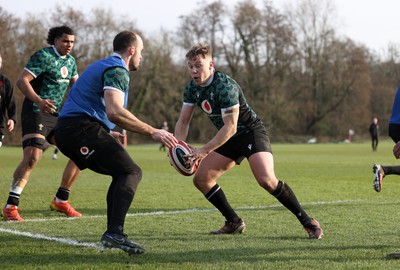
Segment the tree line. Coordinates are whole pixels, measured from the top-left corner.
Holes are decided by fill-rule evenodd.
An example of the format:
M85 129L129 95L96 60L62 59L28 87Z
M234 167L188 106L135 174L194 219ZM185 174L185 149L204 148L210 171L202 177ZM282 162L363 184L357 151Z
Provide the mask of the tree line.
M133 15L117 14L114 10L95 8L88 15L72 7L58 6L42 14L26 14L23 19L9 13L0 7L0 52L3 57L3 67L0 72L8 77L14 84L30 56L37 50L44 47L48 29L54 26L65 24L74 29L76 42L72 54L77 62L79 73L83 72L88 65L94 61L109 56L112 51L112 40L117 33L123 30L135 30L143 36L145 47L140 71L132 74L128 109L144 121L158 127L165 120L173 127L181 110L183 89L190 78L185 65L185 52L196 43L208 43L212 48L216 68L228 74L240 84L249 103L267 126L273 142L304 142L312 136L323 142L340 141L347 138L349 129L355 130L355 139L367 139L369 124L374 116L380 119L382 135L386 135L394 95L400 79L399 59L400 51L398 44L389 44L385 55L381 55L337 32L334 19L335 8L330 1L302 0L280 12L269 0L259 7L251 0L244 0L233 6L223 1L200 2L193 11L180 17L179 27L174 30L160 29L156 35L147 35L137 28ZM205 117L196 117L203 112L196 108L188 140L192 142L205 142L216 132ZM5 144L20 145L21 131L19 118L16 130L6 136ZM147 138L136 134L128 134L129 143L147 142ZM22 107L23 96L15 86L18 113Z

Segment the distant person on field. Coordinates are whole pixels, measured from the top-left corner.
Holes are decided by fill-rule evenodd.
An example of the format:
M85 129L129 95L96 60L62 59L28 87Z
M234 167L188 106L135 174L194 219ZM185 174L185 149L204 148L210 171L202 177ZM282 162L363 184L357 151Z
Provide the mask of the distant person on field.
M51 46L40 49L32 55L18 79L17 85L25 97L21 113L22 135L23 159L14 172L6 205L2 211L3 219L10 221L21 222L25 220L18 215L21 210L18 208L21 194L29 180L30 176L40 159L49 142L54 145L54 130L61 105L64 95L68 89L78 78L78 74L75 60L70 54L74 44L75 38L73 30L67 26L52 27L48 32L47 42ZM51 209L61 212L70 217L78 217L82 215L72 207L68 201L70 189L78 176L80 171L73 161L69 161L64 171L60 186L50 205Z
M5 129L7 129L11 133L14 129L16 121L16 106L13 91L13 86L9 79L4 76L0 73L0 147L1 147L4 139ZM2 66L2 57L0 54L0 70Z
M109 133L116 125L125 130L149 136L154 140L165 143L167 147L174 147L177 142L176 138L166 130L154 128L140 120L127 109L128 95L130 80L129 71L138 71L142 56L143 42L139 34L129 31L123 31L116 35L113 42L113 54L109 57L95 62L86 69L70 91L60 114L55 132L57 144L61 152L74 161L81 170L88 168L92 171L113 177L106 196L107 206L107 228L101 238L102 245L109 248L119 248L130 254L141 254L145 251L139 244L129 241L124 231L125 218L142 177L142 170L132 159L129 154L118 139L123 134L115 132Z
M389 122L389 136L391 137L395 144L393 148L393 154L396 159L400 159L400 86L397 90L392 108L392 113ZM400 166L384 166L380 164L374 164L373 167L374 178L373 185L375 191L380 192L382 189L382 182L384 177L391 174L396 175L400 175ZM386 258L391 259L400 259L400 249L399 251L392 253L387 254Z
M379 133L379 129L378 118L375 117L370 125L369 130L370 135L371 137L372 145L372 149L373 151L377 151Z
M180 115L175 127L175 137L180 140L186 140L188 134L190 122L196 105L205 113L217 129L216 133L210 141L200 148L193 148L194 152L189 155L191 162L196 162L200 164L195 174L193 181L197 189L204 195L207 200L217 208L226 219L225 224L219 229L210 232L214 234L229 234L242 233L246 227L244 220L236 213L229 203L222 189L217 183L218 178L228 171L241 163L245 157L248 161L252 172L259 185L272 195L283 205L294 214L307 232L310 238L319 239L323 236L323 231L318 222L307 214L298 201L294 193L288 184L276 178L274 170L274 164L271 146L265 126L247 102L239 84L227 75L215 69L210 48L206 45L200 44L191 48L186 55L186 62L191 78L190 82L186 85L183 95L183 104Z
M163 129L167 131L169 131L169 127L167 121L164 121L162 127L161 125L161 129ZM161 150L166 151L166 145L163 143L162 142L159 148L160 152Z

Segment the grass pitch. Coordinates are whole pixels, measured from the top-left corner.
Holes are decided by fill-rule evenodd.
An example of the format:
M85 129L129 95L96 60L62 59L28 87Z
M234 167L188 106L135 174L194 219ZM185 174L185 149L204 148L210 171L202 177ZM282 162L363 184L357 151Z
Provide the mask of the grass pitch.
M158 151L158 145L130 146L128 150L135 161L143 168L144 176L126 219L125 230L130 239L141 244L147 250L144 255L130 256L119 250L103 250L99 239L106 228L106 206L105 199L110 177L97 174L87 170L83 171L71 192L70 200L73 206L85 216L77 219L66 218L62 214L49 211L49 203L55 194L67 159L61 153L58 160L51 160L51 151L46 152L39 163L21 197L21 216L26 219L25 223L0 222L0 269L201 269L399 269L400 260L386 260L385 255L400 249L399 232L400 176L386 176L381 194L375 192L372 186L372 164L377 163L394 165L400 163L391 155L392 143L388 141L379 143L378 152L372 152L370 143L297 145L273 145L275 160L275 170L278 178L290 184L306 211L320 222L326 235L320 240L309 240L305 231L294 216L258 185L252 176L246 161L222 177L219 182L232 205L246 222L247 230L242 235L211 235L207 233L223 225L224 219L194 187L190 177L181 176L170 166L165 152ZM21 148L1 147L0 152L0 201L6 202L12 175L22 156Z

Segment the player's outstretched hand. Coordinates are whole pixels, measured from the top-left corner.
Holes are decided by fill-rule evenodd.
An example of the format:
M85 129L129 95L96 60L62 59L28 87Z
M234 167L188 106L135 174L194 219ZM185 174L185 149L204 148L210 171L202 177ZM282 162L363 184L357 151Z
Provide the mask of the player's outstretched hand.
M156 131L152 134L152 138L157 141L159 141L165 144L168 148L172 148L176 146L178 142L178 141L174 136L173 134L163 129L156 129Z

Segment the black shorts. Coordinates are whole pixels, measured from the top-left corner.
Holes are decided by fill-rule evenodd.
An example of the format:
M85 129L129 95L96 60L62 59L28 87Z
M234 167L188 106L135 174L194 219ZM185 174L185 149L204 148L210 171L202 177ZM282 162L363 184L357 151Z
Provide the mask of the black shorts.
M37 133L42 135L48 140L53 136L55 127L57 122L57 116L42 112L32 112L26 113L28 112L23 112L21 116L22 136L32 133Z
M259 152L268 152L272 153L272 150L269 138L266 130L264 126L261 125L253 129L248 130L240 134L229 139L226 143L215 150L218 153L233 160L238 164L240 164L244 158L249 158L253 154Z
M400 125L398 124L389 124L389 135L395 143L396 143L400 141Z
M114 138L110 134L100 123L92 119L83 117L77 118L64 118L59 120L55 129L55 137L57 145L61 152L75 162L76 165L82 170L88 168L98 173L115 176L116 175L123 175L129 173L137 167L123 146Z

